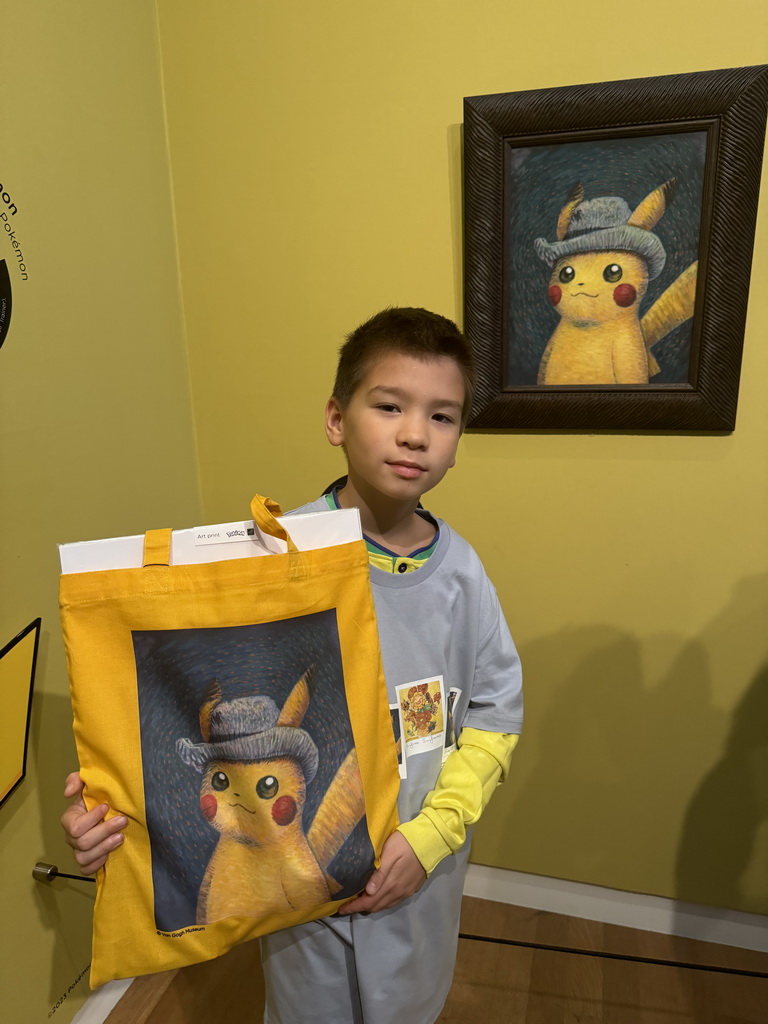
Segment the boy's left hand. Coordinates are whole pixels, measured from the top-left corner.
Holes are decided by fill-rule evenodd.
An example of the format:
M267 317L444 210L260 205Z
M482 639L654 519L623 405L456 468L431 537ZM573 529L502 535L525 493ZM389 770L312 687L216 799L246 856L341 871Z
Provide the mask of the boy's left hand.
M426 880L427 876L425 871L413 850L402 834L396 831L387 838L382 850L380 866L370 878L362 894L339 908L338 914L369 913L390 908L416 893Z

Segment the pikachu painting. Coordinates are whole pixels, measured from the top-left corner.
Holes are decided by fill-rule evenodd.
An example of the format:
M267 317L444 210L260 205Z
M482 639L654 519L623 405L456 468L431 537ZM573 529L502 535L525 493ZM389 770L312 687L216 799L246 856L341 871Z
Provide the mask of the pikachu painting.
M320 752L310 734L301 727L312 698L314 667L310 667L296 682L281 709L266 695L241 696L225 701L217 681L212 683L199 710L201 743L179 738L176 745L180 758L200 774L200 814L220 835L199 889L196 923L203 925L232 916L264 917L319 906L331 900L341 887L326 869L364 814L363 790L354 747L346 756L325 793L309 827L305 830L303 817L307 788L317 774Z
M705 131L676 131L635 135L609 130L571 134L566 138L523 140L505 150L500 311L502 339L501 381L504 389L655 388L659 385L692 383L696 371L698 314L706 265L698 261L707 252L707 172L711 142Z
M363 778L351 720L335 608L284 620L220 628L138 631L134 636L141 730L141 755L152 870L152 902L157 930L167 933L237 917L258 922L349 898L364 886L374 866L375 855L363 802Z
M650 282L660 275L667 259L664 246L653 230L674 198L678 180L672 177L654 190L632 210L622 197L605 195L586 200L582 184L578 181L569 192L558 219L554 243L538 237L533 244L537 255L552 268L548 289L548 301L561 318L543 353L538 374L538 385L599 385L646 384L660 369L650 349L693 315L697 272L696 261L684 270L644 314L640 310Z

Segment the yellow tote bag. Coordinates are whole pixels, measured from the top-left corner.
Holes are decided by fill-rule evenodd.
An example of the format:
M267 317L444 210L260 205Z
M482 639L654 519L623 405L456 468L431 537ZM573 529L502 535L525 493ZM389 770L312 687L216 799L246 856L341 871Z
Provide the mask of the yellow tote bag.
M250 511L260 530L287 541L287 553L192 565L169 565L171 530L146 533L143 567L67 574L60 578L60 607L70 675L75 735L88 808L104 802L129 817L125 841L97 875L91 984L170 969L217 957L239 942L332 913L364 886L397 819L398 769L379 648L365 542L360 541L300 552L274 517L281 511L270 499L255 496Z

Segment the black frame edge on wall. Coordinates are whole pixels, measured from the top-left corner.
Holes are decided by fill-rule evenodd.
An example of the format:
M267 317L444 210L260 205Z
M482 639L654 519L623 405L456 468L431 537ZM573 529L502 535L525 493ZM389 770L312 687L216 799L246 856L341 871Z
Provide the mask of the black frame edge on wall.
M728 432L734 429L768 102L768 65L465 98L464 108L465 331L474 348L478 367L478 385L468 426L477 429L547 429L688 432ZM550 138L624 134L630 138L706 124L710 132L701 229L700 275L697 289L690 379L687 383L598 386L517 386L504 382L504 362L507 343L504 304L505 260L505 147L515 140L540 144Z
M33 631L35 631L35 636L30 674L22 761L20 776L9 788L6 792L0 794L0 809L4 805L10 796L14 793L26 776L26 769L34 685L36 671L42 619L38 616L17 635L0 649L0 660L6 655Z

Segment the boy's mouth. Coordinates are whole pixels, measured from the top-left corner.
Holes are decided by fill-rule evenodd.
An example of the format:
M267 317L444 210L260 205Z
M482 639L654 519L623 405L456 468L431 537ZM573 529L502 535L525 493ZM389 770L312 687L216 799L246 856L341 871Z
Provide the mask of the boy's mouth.
M394 472L398 475L406 479L413 479L425 472L424 468L415 463L404 461L399 462L391 462L387 464L394 470Z

